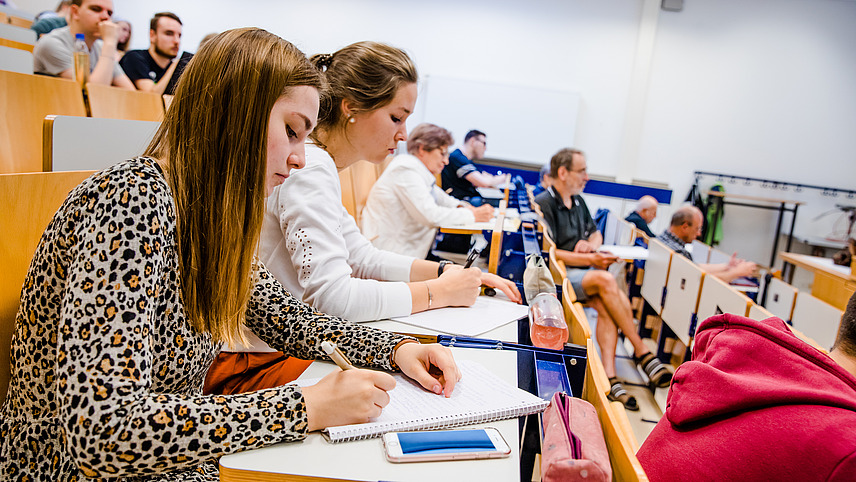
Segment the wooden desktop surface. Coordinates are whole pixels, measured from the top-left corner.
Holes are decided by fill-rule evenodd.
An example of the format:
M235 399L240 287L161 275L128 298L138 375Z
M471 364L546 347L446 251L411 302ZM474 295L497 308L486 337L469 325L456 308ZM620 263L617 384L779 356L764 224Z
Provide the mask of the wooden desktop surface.
M824 258L795 253L779 252L783 261L813 272L814 276L811 293L814 296L841 310L845 310L848 302L856 290L856 278L849 267L835 265L830 258Z

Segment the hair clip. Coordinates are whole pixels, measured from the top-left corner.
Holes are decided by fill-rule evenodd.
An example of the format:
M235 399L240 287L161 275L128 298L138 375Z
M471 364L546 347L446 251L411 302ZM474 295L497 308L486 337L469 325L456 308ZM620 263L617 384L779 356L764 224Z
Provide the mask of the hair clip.
M332 61L332 54L320 54L317 56L316 65L319 68L325 68L329 67L329 66Z

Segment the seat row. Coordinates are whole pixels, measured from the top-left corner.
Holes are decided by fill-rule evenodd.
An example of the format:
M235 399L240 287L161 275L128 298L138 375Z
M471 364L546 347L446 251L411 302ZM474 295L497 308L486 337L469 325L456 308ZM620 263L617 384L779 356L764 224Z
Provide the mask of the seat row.
M44 165L43 134L45 116L58 115L148 121L161 121L170 99L153 93L132 91L100 85L88 84L82 89L76 82L58 78L24 74L0 70L0 85L4 86L0 94L3 101L7 121L0 128L0 173L33 172L48 170ZM95 137L104 138L99 131L94 131L79 140L84 143Z
M666 326L658 332L658 350L660 355L671 352L679 359L688 357L697 324L707 318L720 313L729 313L756 319L777 316L791 324L796 334L815 346L828 350L832 344L843 312L806 293L800 293L790 285L774 278L765 287L767 302L766 308L757 304L743 293L714 276L710 276L692 261L674 252L657 240L650 240L641 292L644 299ZM673 336L689 349L684 353L678 353L667 346L667 339Z

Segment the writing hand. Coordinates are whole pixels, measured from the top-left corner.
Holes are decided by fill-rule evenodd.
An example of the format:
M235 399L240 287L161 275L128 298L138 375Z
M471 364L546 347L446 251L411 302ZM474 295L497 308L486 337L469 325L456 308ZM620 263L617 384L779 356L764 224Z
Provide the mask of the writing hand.
M327 427L367 422L372 418L377 418L390 399L387 392L395 387L395 379L387 373L362 369L345 370L337 370L321 379L317 384L302 389L306 407L309 431L321 430Z
M435 307L456 306L470 306L474 304L479 294L482 272L477 268L459 269L446 269L442 275L435 281L433 280L429 281L434 297Z

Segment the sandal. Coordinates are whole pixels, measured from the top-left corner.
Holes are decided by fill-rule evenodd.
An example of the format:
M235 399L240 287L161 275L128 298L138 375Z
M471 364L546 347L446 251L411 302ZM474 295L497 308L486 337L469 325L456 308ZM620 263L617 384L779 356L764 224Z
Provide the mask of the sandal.
M669 386L672 378L672 374L660 361L654 354L649 352L641 357L641 359L634 357L636 364L641 367L648 377L651 383L660 388L665 388Z
M638 411L639 407L635 398L627 392L616 376L609 379L611 386L610 392L607 394L607 398L612 401L618 401L624 405L625 409L633 411Z

